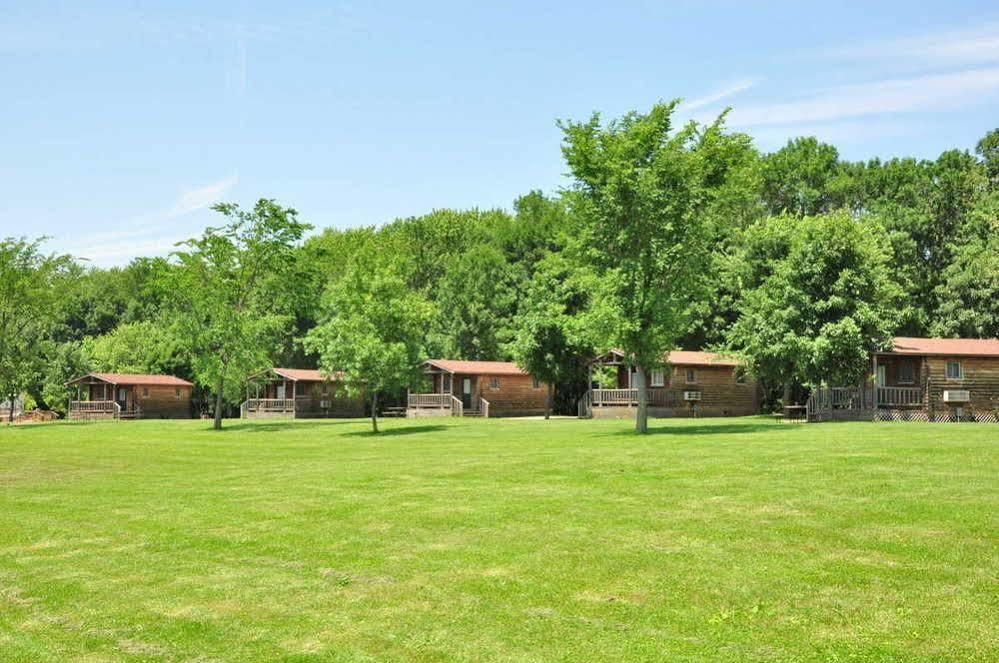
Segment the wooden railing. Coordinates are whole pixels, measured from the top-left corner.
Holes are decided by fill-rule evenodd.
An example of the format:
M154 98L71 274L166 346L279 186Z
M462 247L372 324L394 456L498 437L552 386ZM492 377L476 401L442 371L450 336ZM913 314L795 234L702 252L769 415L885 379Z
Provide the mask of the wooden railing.
M594 389L589 392L589 406L638 406L638 389ZM649 405L670 407L675 405L677 401L676 393L667 388L654 387L647 389L647 401Z
M918 387L877 387L877 403L878 407L908 406L917 406L922 404L922 389Z
M414 394L410 393L408 399L408 406L420 408L422 407L431 408L452 408L452 403L451 399L454 398L451 394L424 393L420 394Z
M452 416L463 417L463 405L462 401L458 398L452 395L450 396L451 400L451 410Z
M266 413L271 414L285 413L292 414L296 411L296 399L255 399L248 399L240 406L241 414L244 417L250 414Z
M480 397L479 400L479 409L480 413L483 418L489 418L489 409L490 405L489 401L484 398Z
M104 419L108 418L119 419L123 408L115 401L71 401L68 402L67 419Z

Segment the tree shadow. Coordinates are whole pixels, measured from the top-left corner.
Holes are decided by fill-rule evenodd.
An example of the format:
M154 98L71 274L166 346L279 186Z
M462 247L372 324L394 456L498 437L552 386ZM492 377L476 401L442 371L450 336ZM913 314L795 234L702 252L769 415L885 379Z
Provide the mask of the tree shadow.
M317 419L313 420L291 419L283 419L267 422L242 421L238 423L227 423L223 420L222 431L237 431L247 433L269 432L294 430L313 429L362 423L369 420L361 419ZM210 421L206 430L212 430Z
M794 430L791 425L781 426L772 422L761 421L741 422L710 424L649 426L648 435L698 436L707 435L744 434L757 433L763 431L777 431L786 428ZM616 431L614 435L635 435L634 430Z
M357 431L352 431L344 434L344 437L372 437L379 438L383 437L402 436L416 434L438 432L446 429L449 427L438 424L433 424L431 425L424 425L393 428L383 428L377 433L371 430Z

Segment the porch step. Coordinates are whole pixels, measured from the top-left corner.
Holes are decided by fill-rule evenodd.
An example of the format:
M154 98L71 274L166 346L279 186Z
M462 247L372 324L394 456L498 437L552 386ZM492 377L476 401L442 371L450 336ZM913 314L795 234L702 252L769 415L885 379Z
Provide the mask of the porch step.
M464 417L482 417L482 412L479 410L466 410L462 413Z

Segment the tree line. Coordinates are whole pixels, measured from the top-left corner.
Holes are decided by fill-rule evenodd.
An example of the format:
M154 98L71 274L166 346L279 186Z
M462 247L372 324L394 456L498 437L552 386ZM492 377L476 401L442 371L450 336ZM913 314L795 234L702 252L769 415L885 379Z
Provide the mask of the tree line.
M835 147L809 137L794 139L775 152L761 153L748 135L727 129L723 115L710 125L677 122L674 101L605 122L600 116L559 123L570 184L552 195L533 190L514 201L512 210L443 209L377 226L311 232L294 209L264 198L247 210L228 202L214 206L222 223L177 246L168 258L139 258L123 267L97 268L69 256L46 254L42 239L9 238L0 243L0 391L5 399L22 394L42 409L66 409L66 381L90 370L174 374L195 381L202 409L215 415L215 424L241 400L248 374L273 365L315 366L339 375L351 394L365 394L375 415L379 400L420 384L420 360L429 357L515 361L552 386L550 405L570 413L586 385L585 361L610 347L623 349L640 377L638 431L646 430L644 374L660 366L670 348L713 349L737 355L760 381L770 404L797 400L810 385L855 383L866 378L870 351L885 348L892 335L999 337L999 129L989 131L972 150L950 149L934 160L903 157L854 162L841 159Z

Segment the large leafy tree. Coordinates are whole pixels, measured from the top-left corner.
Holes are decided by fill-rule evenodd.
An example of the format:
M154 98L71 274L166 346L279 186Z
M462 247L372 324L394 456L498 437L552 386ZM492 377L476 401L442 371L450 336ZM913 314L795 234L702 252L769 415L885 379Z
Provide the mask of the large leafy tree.
M512 319L516 311L519 290L515 270L511 268L500 250L489 244L481 244L473 247L461 255L452 259L438 287L436 298L439 309L436 326L437 347L444 356L476 360L495 360L503 358L505 344L511 340L514 333Z
M122 373L163 373L172 374L185 373L185 360L182 341L173 335L168 325L149 321L121 324L111 332L100 336L88 337L83 344L85 354L94 370Z
M42 359L51 335L60 279L71 262L68 256L44 254L41 249L42 241L23 238L7 238L0 241L0 395L11 402L33 384L39 382L43 368Z
M596 292L583 316L599 349L621 347L637 369L639 385L636 431L646 433L648 412L645 376L649 368L659 365L687 327L691 301L703 296L702 277L710 255L711 217L704 213L719 175L714 166L719 154L718 143L733 139L722 132L721 120L703 129L692 122L678 129L672 119L677 102L656 104L646 115L634 112L603 125L598 115L585 122L562 122L563 150L574 183L567 196L580 227L570 250L578 263L594 270Z
M940 285L935 289L939 306L933 318L933 332L938 335L993 338L999 337L999 189L982 200L971 214L966 231L953 247L954 259L943 271Z
M235 399L246 376L266 365L282 333L287 334L293 320L279 313L274 299L281 296L282 278L294 261L294 250L309 226L299 221L296 210L283 207L272 200L260 199L250 211L233 204L221 203L212 208L226 218L226 225L206 229L201 237L183 242L180 250L173 253L176 267L168 272L169 291L172 295L175 338L183 339L191 359L195 380L214 391L214 429L221 429L223 408L226 401Z
M890 245L884 231L874 218L857 220L845 212L799 218L787 216L771 217L752 226L746 234L739 277L744 288L738 318L727 334L730 347L739 352L766 387L784 386L784 401L790 398L792 384L856 384L867 372L869 353L886 345L903 313L902 292L892 278Z
M813 137L791 139L786 146L764 157L760 165L762 198L770 214L812 215L828 211L836 205L837 190L844 185L838 152L834 146L820 142Z
M325 297L326 319L309 333L305 340L305 348L319 356L319 368L328 375L337 375L348 395L366 397L370 403L372 430L378 432L378 398L380 393L393 393L419 384L421 361L425 358L424 345L427 327L433 316L433 307L422 294L408 287L398 264L379 255L373 250L364 250L355 256L343 277L330 285Z
M548 390L545 417L549 419L554 403L554 391L556 384L569 388L584 381L586 361L593 357L593 348L585 341L586 335L577 329L577 314L587 306L591 283L587 283L586 272L575 270L562 254L553 254L544 260L535 274L514 324L517 333L509 347L517 363L534 377L547 383Z

